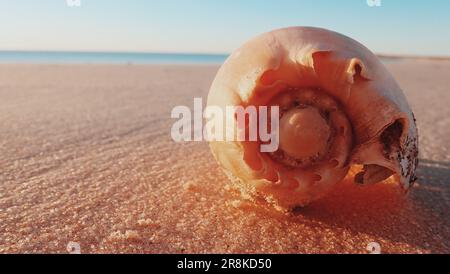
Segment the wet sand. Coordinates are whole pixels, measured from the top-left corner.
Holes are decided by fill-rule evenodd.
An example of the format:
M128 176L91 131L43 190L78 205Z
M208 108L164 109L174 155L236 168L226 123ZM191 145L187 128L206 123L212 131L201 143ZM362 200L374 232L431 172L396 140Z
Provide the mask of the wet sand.
M366 187L359 187L350 183L350 179L341 183L332 194L291 216L283 215L263 206L256 206L240 198L239 194L226 187L227 179L216 164L206 143L175 144L170 137L170 110L177 105L193 105L193 96L206 98L209 86L218 68L205 66L71 65L0 65L0 253L65 253L69 242L79 242L82 253L346 253L367 253L366 247L371 242L379 243L383 253L450 253L450 95L449 88L450 62L437 60L404 60L388 62L388 66L403 88L416 115L420 132L421 159L418 184L405 196L393 182Z

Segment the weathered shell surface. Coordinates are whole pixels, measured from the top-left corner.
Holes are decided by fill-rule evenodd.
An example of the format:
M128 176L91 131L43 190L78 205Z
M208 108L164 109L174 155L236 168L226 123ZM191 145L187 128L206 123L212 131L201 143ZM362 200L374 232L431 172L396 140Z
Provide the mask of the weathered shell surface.
M301 169L295 171L295 176L282 168L271 169L272 162L268 161L257 149L255 145L249 142L211 142L210 146L215 157L230 177L236 180L241 189L252 194L262 196L267 200L283 207L291 207L306 204L322 196L346 175L351 165L364 165L364 170L354 178L360 184L377 183L396 173L402 188L408 189L415 180L418 155L418 135L413 114L402 91L394 79L377 57L361 44L343 35L323 29L307 27L291 27L270 32L259 36L248 42L232 54L219 71L212 85L208 98L208 104L221 107L234 106L262 105L266 104L286 87L315 89L326 93L337 101L351 124L351 129L346 138L351 146L350 151L342 151L338 166L328 168L324 166L312 173L319 173L321 180L317 182L309 182L308 172Z

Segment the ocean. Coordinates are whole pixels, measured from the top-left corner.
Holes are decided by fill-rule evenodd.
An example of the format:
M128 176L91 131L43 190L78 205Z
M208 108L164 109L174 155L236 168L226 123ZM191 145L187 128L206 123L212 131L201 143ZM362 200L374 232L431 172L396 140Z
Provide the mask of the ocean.
M0 51L0 64L18 63L55 64L174 64L197 65L220 65L230 56L226 54L199 54L177 53L132 53L110 52L74 52L52 51ZM385 64L401 60L401 58L396 58L379 56L381 61Z
M224 54L183 54L161 53L126 53L104 52L64 52L42 51L0 51L0 63L36 63L40 64L44 63L59 64L146 64L184 64L188 65L203 64L222 64L228 56Z

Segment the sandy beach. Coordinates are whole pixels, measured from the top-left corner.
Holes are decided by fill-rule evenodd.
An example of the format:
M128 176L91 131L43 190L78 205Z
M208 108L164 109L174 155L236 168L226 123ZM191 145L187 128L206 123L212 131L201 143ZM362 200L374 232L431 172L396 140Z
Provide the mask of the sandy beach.
M171 108L178 105L192 106L194 97L206 97L218 66L90 65L46 65L0 64L0 253L67 253L68 242L78 242L83 253L368 253L366 246L372 242L380 243L382 253L450 253L450 95L449 88L450 60L395 59L386 64L403 89L416 116L420 133L420 165L417 183L406 196L396 184L386 183L364 187L356 186L346 179L328 196L314 203L294 216L287 216L263 206L258 206L241 199L240 195L227 187L228 180L214 160L206 142L175 144L169 135L173 121L170 117Z

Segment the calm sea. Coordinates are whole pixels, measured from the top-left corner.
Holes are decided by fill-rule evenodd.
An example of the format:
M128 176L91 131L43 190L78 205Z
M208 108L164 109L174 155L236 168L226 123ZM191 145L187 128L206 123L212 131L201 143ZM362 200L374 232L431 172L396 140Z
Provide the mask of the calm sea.
M101 64L157 64L220 64L224 62L229 55L203 54L177 54L155 53L113 53L91 52L47 52L15 51L0 51L0 63L55 63L84 64L88 63Z
M36 63L65 64L153 64L184 64L213 65L222 64L228 56L224 54L180 54L158 53L118 53L96 52L72 52L18 51L0 51L0 63ZM392 63L401 59L380 56L381 61L385 63Z

